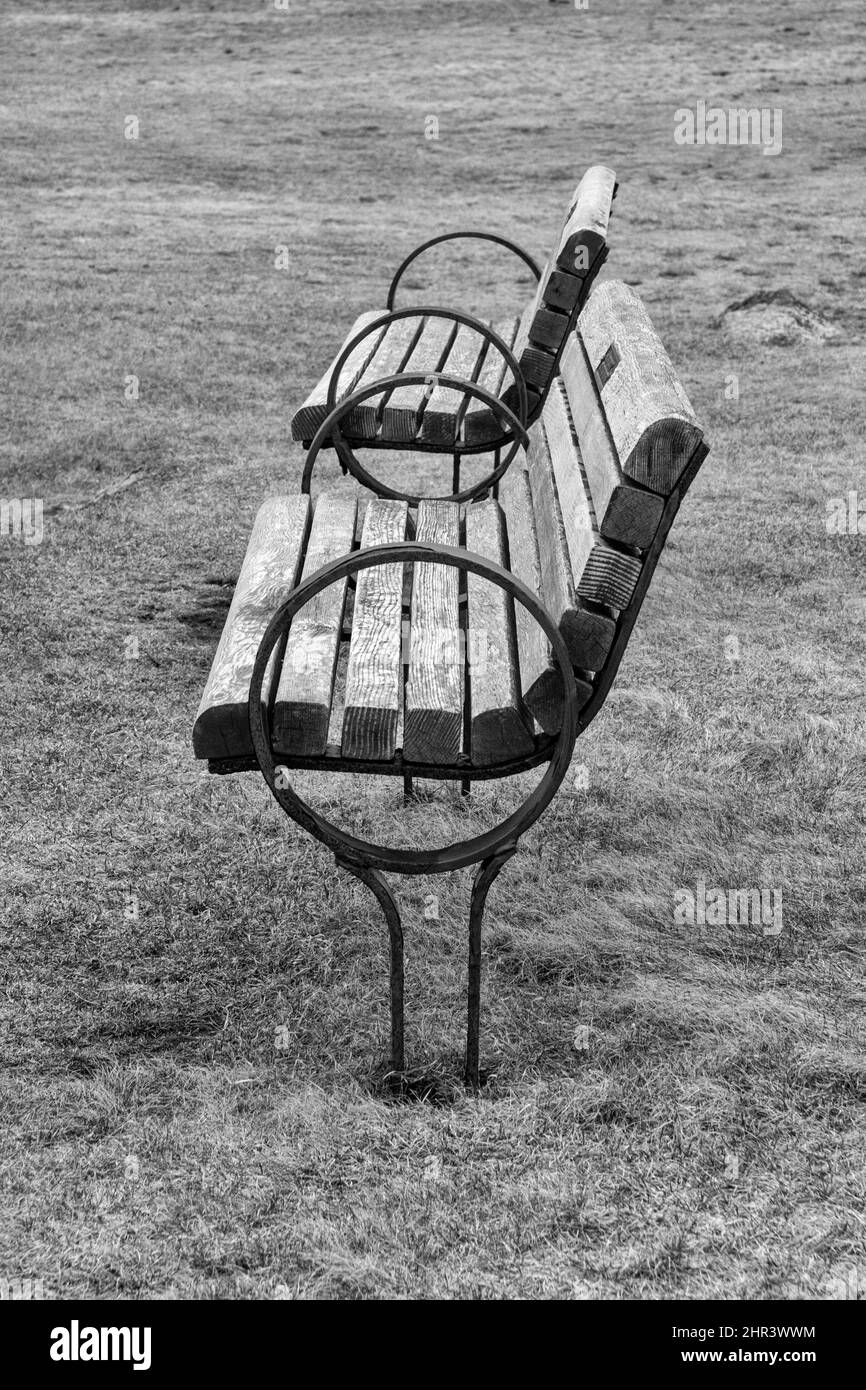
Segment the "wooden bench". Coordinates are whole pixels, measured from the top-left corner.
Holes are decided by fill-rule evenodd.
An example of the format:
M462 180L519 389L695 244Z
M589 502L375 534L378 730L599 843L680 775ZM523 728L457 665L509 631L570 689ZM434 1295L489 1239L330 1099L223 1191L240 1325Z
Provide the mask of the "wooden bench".
M392 1069L403 1072L402 937L398 909L381 871L440 872L477 863L470 916L468 1084L478 1086L481 918L487 891L523 832L548 805L569 765L575 739L598 712L614 678L670 526L708 449L687 398L637 293L620 282L596 286L562 352L558 370L523 451L503 478L499 497L476 501L370 499L362 510L357 499L322 492L314 503L306 493L269 498L258 514L192 734L195 754L219 774L259 768L283 810L336 853L337 862L368 884L382 904L391 933ZM497 829L440 850L400 851L354 839L313 811L291 788L291 769L351 771L401 777L408 792L415 776L471 783L544 764L547 770L533 794Z
M356 449L405 449L453 455L452 495L464 500L484 492L502 474L513 453L500 469L502 449L515 444L518 424L524 428L538 417L556 372L560 354L607 253L608 221L617 186L613 170L595 165L586 172L571 200L550 257L542 270L525 250L506 238L489 232L459 231L436 236L409 253L391 281L385 310L366 311L356 320L335 359L292 418L292 438L306 444L314 458L321 446L334 447L344 469L382 494L420 500L416 495L396 492L375 483L358 459ZM530 268L538 284L522 314L487 323L454 308L418 306L394 310L396 290L408 266L432 246L468 237L508 248ZM493 476L460 493L460 469L463 456L493 452ZM302 491L309 489L309 469L302 480Z

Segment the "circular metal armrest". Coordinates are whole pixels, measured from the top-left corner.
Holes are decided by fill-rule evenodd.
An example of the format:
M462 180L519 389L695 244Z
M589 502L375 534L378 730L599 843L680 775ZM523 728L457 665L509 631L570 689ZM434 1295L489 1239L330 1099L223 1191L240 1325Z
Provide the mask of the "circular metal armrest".
M522 426L526 426L528 415L528 399L525 379L515 355L496 331L475 316L449 308L425 305L408 307L398 310L390 310L367 325L345 344L334 364L329 378L326 399L326 405L329 413L337 403L337 390L343 366L356 347L367 337L379 329L405 318L439 317L471 328L488 343L492 344L503 358L514 379L518 394L518 414Z
M505 472L521 443L526 444L525 430L528 418L528 397L526 383L516 357L498 333L480 320L461 311L433 306L419 306L387 312L368 324L345 344L334 364L329 378L326 399L327 417L311 442L303 472L302 491L308 492L315 459L325 443L332 443L344 469L380 495L416 503L421 499L378 483L359 461L339 429L339 421L362 401L398 384L428 384L431 380L445 384L482 400L512 427L498 437L474 447L473 452L497 451L505 445L511 445L511 451L491 475L473 488L449 495L455 500L469 500L491 486ZM337 390L343 366L357 346L368 336L393 322L412 317L439 317L471 328L501 355L514 379L518 397L516 413L479 385L435 372L416 374L399 373L363 387L337 404ZM376 448L376 441L371 439L369 447ZM407 449L411 449L411 441L407 441Z
M476 239L489 241L503 246L514 253L527 265L534 275L537 282L542 272L533 257L516 243L501 235L487 232L470 230L460 230L439 235L426 241L412 251L403 261L394 275L389 290L387 301L388 310L392 309L398 284L408 266L430 248L446 241L458 239Z
M529 442L524 423L503 401L478 385L444 373L406 372L374 381L345 397L331 411L316 433L306 456L301 483L302 493L309 493L314 465L321 449L327 443L333 445L346 471L379 496L407 501L411 505L417 505L422 500L449 500L457 502L469 501L487 492L503 476L521 445L525 448ZM364 401L394 386L427 385L431 383L456 389L482 400L494 414L502 417L510 427L510 432L502 436L506 441L510 441L511 447L490 473L473 486L444 497L431 499L390 487L376 479L358 459L339 429L340 421ZM411 450L411 442L407 442L406 449Z
M445 872L475 863L511 844L538 819L553 798L569 766L577 731L576 688L570 657L554 621L537 597L509 571L476 553L459 548L406 541L359 550L327 564L296 587L271 620L259 646L250 683L249 700L249 724L256 759L269 788L283 811L347 862L404 873ZM378 565L416 562L444 564L475 574L496 584L525 606L547 636L563 680L562 725L547 768L539 783L518 809L493 830L435 850L392 849L348 835L309 806L287 784L271 746L268 712L262 701L262 685L272 653L288 630L296 613L321 591L347 576Z

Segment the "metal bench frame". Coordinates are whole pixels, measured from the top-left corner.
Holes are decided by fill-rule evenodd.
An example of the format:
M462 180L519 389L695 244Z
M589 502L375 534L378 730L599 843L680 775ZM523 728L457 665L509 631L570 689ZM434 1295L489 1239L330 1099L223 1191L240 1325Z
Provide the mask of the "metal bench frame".
M648 548L632 602L621 616L612 648L594 683L592 696L578 713L574 673L568 653L557 626L541 602L510 571L464 548L407 541L353 551L321 568L298 585L273 616L259 646L249 690L249 721L255 759L210 760L210 771L224 773L258 768L283 812L334 853L337 866L348 871L369 887L382 908L390 936L391 1073L397 1083L405 1068L403 988L403 933L398 907L383 871L405 874L441 873L477 864L470 900L467 1026L464 1078L466 1085L476 1091L480 1085L481 930L487 895L503 866L517 849L519 838L536 821L553 799L568 769L575 742L600 709L611 686L674 518L707 450L700 444L668 497L652 544ZM286 636L294 616L327 586L377 565L415 562L450 565L495 583L525 607L547 635L563 681L562 723L558 734L537 736L535 750L527 756L480 768L466 756L449 765L410 763L399 753L391 760L357 760L329 754L320 757L280 756L271 745L269 706L261 698L270 657ZM366 773L404 778L404 791L411 792L413 777L460 781L465 792L474 780L487 780L511 775L547 763L541 782L514 813L492 831L434 850L404 850L389 848L351 836L313 810L289 785L288 769Z
M397 288L406 269L425 252L432 247L450 240L465 239L485 240L502 246L511 251L526 264L535 277L537 284L541 275L541 269L530 253L513 241L499 234L481 230L456 230L435 236L422 243L407 255L393 276L387 297L386 306L389 311L393 309Z

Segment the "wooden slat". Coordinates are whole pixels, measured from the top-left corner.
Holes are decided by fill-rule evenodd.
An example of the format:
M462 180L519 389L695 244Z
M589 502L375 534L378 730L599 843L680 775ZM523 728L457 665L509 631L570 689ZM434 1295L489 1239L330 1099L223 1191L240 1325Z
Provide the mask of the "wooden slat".
M636 557L611 551L604 541L598 541L588 556L581 574L577 582L577 593L580 597L599 604L608 605L620 610L627 609L631 601L641 572L641 563Z
M615 172L603 165L590 167L579 184L572 207L564 225L555 259L558 267L572 274L580 276L592 275L597 271L600 257L606 250L606 238L611 206L615 191L616 179Z
M605 256L607 227L615 185L614 172L601 166L593 166L585 175L577 189L558 241L554 259L544 268L533 299L522 318L514 349L527 382L543 395L549 386L557 360L576 312Z
M557 310L571 315L578 306L585 287L583 278L562 270L548 266L543 273L542 300L546 308Z
M529 331L534 317L537 312L541 302L541 281L536 287L531 300L526 304L520 318L513 348L514 354L520 362L521 355L529 341Z
M529 754L534 746L521 696L514 614L512 598L500 586L470 573L468 579L468 628L471 720L470 750L473 763L482 766ZM507 565L502 514L497 502L491 500L471 505L466 511L466 547L502 565Z
M446 448L452 447L458 437L464 414L471 399L450 387L436 386L429 395L424 406L418 438L426 442L442 444ZM485 341L475 329L461 323L441 369L442 373L473 382L481 368L484 357Z
M534 296L525 308L518 327L513 350L527 383L542 392L546 389L552 376L555 364L555 353L547 349L532 345L530 341L532 326L540 308L541 284L540 281ZM507 389L504 398L510 404L514 391L513 385Z
M310 501L305 495L271 497L263 503L257 515L231 603L201 701L193 731L193 747L197 758L244 757L253 753L248 724L249 684L259 643L272 616L294 586L309 522ZM263 697L269 698L271 678L263 684Z
M384 402L381 423L381 437L388 441L412 442L416 438L429 391L428 386L420 384L395 387ZM421 372L432 374L438 371L446 358L456 330L453 322L443 318L430 317L425 320L422 332L401 369L408 372Z
M548 445L571 563L572 575L579 576L597 540L590 502L585 491L567 404L561 380L557 378L543 408L542 417Z
M623 282L609 281L594 289L578 319L591 370L595 372L613 344L619 357L599 392L622 473L665 497L671 492L703 437L681 383L637 293Z
M346 676L349 651L349 642L344 640L340 643L335 670L327 738L326 755L340 757L345 700ZM346 610L344 614L344 633L349 617L349 607L353 593L348 589L346 599Z
M385 564L359 572L357 580L347 674L342 743L342 755L348 758L391 759L395 753L402 679L401 628L404 568L403 564ZM374 498L367 506L361 542L362 549L405 539L408 508L405 502Z
M550 644L543 630L522 604L514 602L521 687L525 703L545 733L556 733L562 725L562 678L558 666L553 662ZM545 606L541 559L528 476L524 468L516 462L509 469L500 486L500 501L506 521L510 569ZM578 709L584 705L592 693L592 685L579 677L576 681Z
M330 586L301 609L294 619L287 639L272 718L274 748L283 754L322 755L326 748L336 663L344 612L346 584L345 580ZM317 500L301 577L306 579L325 564L350 552L353 546L357 509L356 499L321 494Z
M462 747L464 691L464 658L459 609L459 571L451 566L420 563L415 565L412 591L408 678L405 695L404 757L410 761L454 764ZM446 501L422 501L418 508L416 540L458 547L460 539L460 507Z
M310 442L327 415L326 399L329 381L338 356L338 352L328 370L318 382L293 418L291 427L293 439ZM340 373L338 389L338 399L350 392L377 348L385 331L383 327L362 341L348 357ZM381 309L363 313L357 318L344 342L343 347L367 325L387 312Z
M610 545L600 538L575 439L566 396L561 378L557 378L552 387L542 413L577 594L585 599L623 609L628 606L641 569L641 560Z
M533 396L545 395L555 372L555 356L547 350L530 344L523 349L519 357L520 366L527 384L530 389L530 407L533 401Z
M614 616L589 609L578 599L570 562L569 553L550 455L542 421L538 421L529 432L530 445L526 456L539 544L545 605L557 623L575 666L591 671L599 670L609 652L616 632Z
M466 408L463 423L463 439L468 444L478 444L501 432L501 423L483 402L476 398L470 400ZM480 386L496 396L500 394L507 369L505 360L492 345L488 345L477 379ZM519 321L514 318L491 323L493 328L509 349L513 347Z
M569 315L560 311L551 309L542 305L537 309L529 329L529 336L532 343L545 349L555 355L559 353L565 341L569 326Z
M519 361L521 352L528 342L529 326L540 301L540 283L533 290L532 298L525 304L518 321L517 329L512 346L512 350Z
M624 479L610 437L595 378L590 371L580 336L575 332L570 335L561 359L559 372L567 394L600 533L606 539L643 549L652 542L665 504L659 495L636 486Z
M539 281L533 298L526 306L521 317L514 343L513 352L519 363L527 385L536 396L545 392L552 377L555 365L555 352L531 343L530 338L532 327L541 306L542 285ZM507 387L503 399L514 409L516 402L516 391L513 384ZM530 396L530 406L534 398Z
M412 317L407 317L390 323L381 342L356 383L356 389L395 374L401 370L422 330L423 320ZM352 409L343 423L343 432L356 438L374 439L378 434L384 402L391 392L385 391L382 396L374 396Z

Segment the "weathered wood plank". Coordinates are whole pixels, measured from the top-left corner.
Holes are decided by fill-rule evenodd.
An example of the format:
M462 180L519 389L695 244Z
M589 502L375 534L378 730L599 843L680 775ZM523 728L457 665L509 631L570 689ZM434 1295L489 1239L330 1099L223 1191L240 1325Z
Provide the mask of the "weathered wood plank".
M557 623L575 666L591 671L598 671L609 653L615 633L615 622L612 615L589 609L577 596L556 484L543 422L539 419L529 432L530 442L526 457L539 543L545 605Z
M425 442L442 444L444 448L451 448L459 437L464 414L471 399L453 388L438 385L429 393L424 405L418 437ZM441 368L442 373L469 381L475 381L483 363L485 343L476 330L461 323Z
M590 371L580 336L575 332L570 335L561 359L559 372L567 394L600 533L606 539L642 549L652 542L665 504L660 496L624 480L610 437L595 378Z
M541 302L541 281L535 287L532 298L526 304L521 314L512 350L519 362L522 352L528 343L530 326Z
M618 357L599 391L622 473L663 496L670 494L703 437L686 394L640 299L633 289L619 281L608 281L594 289L578 319L591 370L596 372L614 344Z
M462 433L464 441L468 444L479 444L501 432L501 423L481 400L474 398L469 401L464 414ZM507 369L505 360L492 345L488 345L477 379L479 385L496 396L500 396ZM494 322L491 326L508 348L512 349L520 320L513 318Z
M336 663L328 728L326 754L332 756L340 756L345 700L346 678L349 650L349 641L343 640L340 644ZM344 633L349 617L349 608L353 594L349 588L346 597L346 610L344 614Z
M383 407L381 421L381 438L390 441L411 442L415 440L429 393L429 385L396 386L388 396ZM430 317L425 320L422 332L414 345L401 370L409 372L422 372L433 375L441 368L456 332L454 323L444 318Z
M577 595L592 602L623 610L630 605L641 571L641 561L635 557L614 551L603 541L598 541L589 555L577 582Z
M401 371L422 331L423 319L408 317L390 323L379 345L356 382L358 388ZM343 433L356 438L374 439L379 432L382 410L391 390L385 390L382 396L374 396L352 409L342 424Z
M253 752L248 723L249 686L257 650L270 619L294 587L309 523L310 499L305 495L271 497L261 505L254 524L231 603L199 707L193 731L193 748L197 758L249 757ZM273 659L263 686L263 698L267 701L273 680Z
M615 182L614 172L601 166L594 166L583 176L559 237L555 256L543 270L533 298L522 317L515 343L515 352L527 382L543 395L547 389L575 312L606 254L606 236Z
M579 576L596 542L596 536L591 506L585 490L568 408L561 379L557 378L552 387L544 407L542 415L571 564L572 575Z
M542 276L542 300L545 307L571 315L577 307L585 288L583 277L555 268L548 266Z
M550 644L543 630L522 604L514 602L518 649L520 681L524 701L544 732L555 733L561 728L563 691L561 673L553 660ZM500 485L500 501L506 521L510 569L546 607L540 550L528 476L525 469L515 461ZM576 677L578 709L584 705L592 693L592 685Z
M539 282L533 298L526 307L520 320L514 344L513 351L519 363L527 385L533 387L540 395L546 390L553 374L555 363L555 351L531 343L532 328L541 307L542 282ZM504 398L509 405L516 401L516 389L511 385L506 390Z
M565 341L569 325L569 316L561 311L550 309L542 305L537 309L529 328L529 338L532 343L545 349L554 355L558 354Z
M357 580L347 674L341 751L346 758L386 759L394 757L402 684L401 622L404 573L404 564L385 564L359 572ZM367 506L361 541L362 549L405 539L408 509L406 502L384 499L372 499Z
M272 735L275 749L283 754L322 755L326 748L336 662L345 606L346 580L331 586L315 597L296 614L287 638L272 717ZM353 545L357 511L356 499L321 494L316 502L301 578L308 578L324 565L350 552Z
M532 752L534 744L521 696L513 600L500 586L470 573L467 580L468 596L469 667L471 719L470 750L473 763L484 766ZM507 567L503 521L499 504L491 500L468 506L466 514L466 548Z
M586 276L596 271L598 257L606 251L606 238L616 179L614 171L598 164L587 170L577 189L573 203L563 228L555 260L558 267L573 275Z
M585 479L562 380L558 377L551 389L542 414L577 594L584 599L622 609L628 607L641 567L641 560L610 545L601 539Z
M553 377L556 363L554 355L546 349L531 345L523 349L519 358L520 366L527 384L530 389L530 405L534 394L536 396L545 394Z
M293 439L310 442L328 414L326 403L328 387L339 352L333 360L327 371L317 383L293 418L291 427ZM341 370L338 387L338 400L351 391L375 352L386 330L382 328L367 336L351 353ZM387 311L380 309L362 313L356 320L344 341L343 346L367 325L383 315Z
M405 692L404 757L411 761L445 764L455 762L462 746L464 698L464 657L459 608L459 571L452 566L416 563L412 589L408 679ZM416 540L458 547L460 540L460 509L457 504L441 501L422 501L418 508Z

